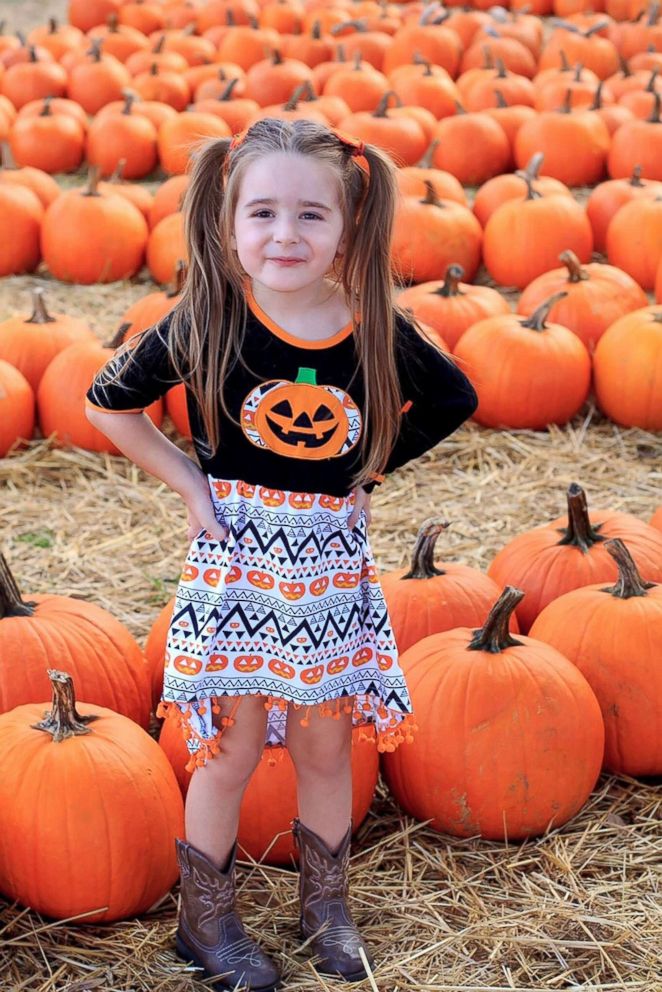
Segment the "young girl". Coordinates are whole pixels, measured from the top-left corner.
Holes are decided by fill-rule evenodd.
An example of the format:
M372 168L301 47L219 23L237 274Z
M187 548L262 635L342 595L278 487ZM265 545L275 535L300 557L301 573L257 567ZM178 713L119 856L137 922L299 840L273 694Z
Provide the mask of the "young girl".
M286 744L296 769L299 817L292 822L300 858L301 928L322 973L354 981L367 976L359 948L373 964L347 907L352 795L350 762L353 726L369 725L379 750L393 750L415 732L411 706L367 534L371 491L388 473L426 451L457 428L475 410L476 396L466 377L393 304L389 249L396 197L394 167L382 152L314 122L265 119L232 140L212 140L197 153L184 206L189 265L182 300L165 319L122 348L99 374L88 393L88 417L131 459L180 494L187 508L190 549L183 568L167 642L163 700L158 713L180 722L195 769L186 800L186 842L176 841L182 891L177 951L212 975L222 975L217 989L273 990L280 983L276 966L244 930L233 905L236 840L241 797L266 745ZM179 381L184 381L197 463L164 437L141 411Z

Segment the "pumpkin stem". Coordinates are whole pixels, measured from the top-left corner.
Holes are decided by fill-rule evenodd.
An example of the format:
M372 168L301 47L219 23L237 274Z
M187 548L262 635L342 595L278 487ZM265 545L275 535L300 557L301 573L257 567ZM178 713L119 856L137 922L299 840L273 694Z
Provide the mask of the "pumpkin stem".
M501 58L496 58L496 70L497 68L496 78L501 79L507 78L507 73L505 65Z
M570 89L566 90L566 91L563 103L559 109L559 112L565 114L570 114L572 111L572 91Z
M1 154L1 168L6 169L13 170L18 168L15 161L8 142L5 140L0 144ZM50 100L52 98L45 98Z
M89 166L87 184L82 196L99 196L101 195L98 190L98 184L100 180L101 172L100 166L96 165Z
M137 94L133 91L128 89L123 91L124 105L121 112L125 115L131 115Z
M186 276L187 267L186 262L182 259L178 259L176 265L175 279L172 285L166 292L166 297L169 299L176 297L182 292Z
M651 123L660 123L660 119L661 101L660 95L658 91L653 92L654 103L651 115L647 120Z
M568 295L567 291L560 291L550 297L546 300L524 321L520 321L520 325L539 332L543 331L546 327L545 323L550 311L555 304Z
M544 160L544 153L538 152L532 156L522 173L517 173L523 176L524 172L532 181L536 181L539 177L540 170Z
M398 107L402 107L402 101L394 90L386 91L373 112L374 117L384 118L387 117L387 111L389 104L390 97L394 97L397 102Z
M633 74L628 61L623 55L619 54L619 61L621 74L625 77L629 77Z
M573 79L574 82L581 82L582 78L583 64L580 62L578 62L575 67Z
M40 287L35 287L32 292L33 310L31 317L24 323L39 324L44 324L56 321L47 311L44 300L44 290Z
M476 651L486 651L490 653L499 653L512 646L519 646L523 643L513 638L508 629L511 617L515 609L524 596L524 592L511 586L507 585L492 608L484 625L481 629L474 631L474 636L466 649Z
M572 71L572 67L567 57L567 55L564 49L559 49L559 55L561 66L559 71L562 73L566 73Z
M37 605L35 602L27 602L23 601L18 587L4 556L0 552L0 619L21 616L33 616Z
M122 345L124 341L124 336L129 328L132 326L131 322L126 322L121 324L109 342L103 345L104 348L116 349Z
M482 68L487 69L494 69L494 61L493 57L492 50L489 46L485 45L482 48L483 60L483 64Z
M361 53L359 49L357 49L354 54L353 65L353 69L357 71L362 71Z
M119 159L115 168L109 179L109 183L113 184L117 184L123 181L124 170L126 166L126 158Z
M281 65L283 62L282 56L280 50L276 49L273 49L271 55L271 60L273 65Z
M528 167L523 171L515 173L523 179L527 187L527 192L526 201L541 198L542 194L533 187L534 178L528 171Z
M625 599L636 597L643 597L647 595L647 590L654 587L656 583L643 580L629 551L621 539L613 538L605 542L605 548L617 564L619 574L616 584L612 587L601 590L618 598Z
M239 82L239 77L229 80L225 89L221 93L218 97L219 101L228 101L232 99L232 94L234 90ZM220 72L219 77L220 79Z
M646 87L646 92L654 92L656 88L656 81L660 70L660 66L655 66L651 72L651 75L648 83Z
M439 139L435 137L423 156L417 164L418 167L423 168L433 168L433 157L436 149L439 143Z
M321 40L321 23L318 19L312 24L311 31L311 38L315 40Z
M598 110L602 108L603 102L602 97L604 80L600 80L598 84L595 92L593 101L589 108L589 109L594 110Z
M577 483L572 483L569 487L567 492L568 524L567 528L559 530L564 535L557 545L570 545L576 547L584 553L589 551L593 544L605 541L605 537L599 534L600 524L593 526L589 519L586 495L583 489Z
M447 298L464 295L459 288L460 283L465 273L465 269L459 264L453 263L447 266L443 285L434 291L434 294Z
M642 166L639 164L634 166L629 182L630 185L636 187L643 187L646 185L641 180Z
M509 106L501 90L495 88L493 92L495 96L497 108L505 108Z
M428 205L434 205L441 208L445 206L438 196L435 188L433 184L430 180L424 180L424 184L426 188L426 196L418 202Z
M299 367L297 377L294 383L303 383L313 385L317 385L316 378L316 369L314 369L303 367Z
M425 520L419 529L412 555L410 569L401 579L426 579L445 574L444 570L436 567L434 563L434 555L436 542L439 535L449 526L449 522L436 518L430 518Z
M154 45L151 51L156 54L160 54L162 51L165 43L166 37L165 32L159 36Z
M590 280L590 276L586 269L582 268L581 264L575 253L570 250L566 250L559 255L559 259L568 270L569 276L568 280L571 284L586 280Z
M76 711L75 696L72 679L69 674L55 669L48 669L47 673L51 684L53 695L51 711L46 713L43 720L30 726L34 729L50 734L55 744L72 737L90 734L90 729L85 725L99 718L94 715L83 716Z

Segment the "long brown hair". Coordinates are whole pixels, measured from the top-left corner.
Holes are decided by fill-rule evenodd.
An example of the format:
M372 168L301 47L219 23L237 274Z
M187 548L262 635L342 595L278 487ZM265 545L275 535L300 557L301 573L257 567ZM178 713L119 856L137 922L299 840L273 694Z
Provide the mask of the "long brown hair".
M170 317L168 345L172 362L197 399L212 455L218 446L220 433L219 399L224 414L240 426L227 408L222 386L235 362L247 365L243 349L247 315L244 290L246 276L230 246L241 180L249 163L272 152L286 152L313 157L332 166L338 175L338 193L344 221L344 254L337 264L337 278L355 322L354 342L365 391L364 419L367 426L360 445L361 466L351 483L357 485L382 472L398 434L402 402L395 356L395 314L400 312L393 302L390 248L397 193L394 167L388 157L373 145L364 146L370 175L356 163L351 146L324 125L308 120L286 121L266 117L251 126L241 142L232 147L229 139L216 139L202 145L195 155L183 207L188 266L182 297Z

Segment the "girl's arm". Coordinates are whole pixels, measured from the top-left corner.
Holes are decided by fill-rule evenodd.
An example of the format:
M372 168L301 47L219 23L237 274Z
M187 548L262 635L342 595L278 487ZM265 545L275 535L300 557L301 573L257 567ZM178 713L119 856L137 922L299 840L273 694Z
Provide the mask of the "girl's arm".
M207 477L197 464L159 431L145 413L103 412L88 405L86 409L87 419L116 445L124 455L140 467L163 482L182 497L188 509L188 539L192 540L203 528L219 541L227 538L227 529L215 518Z

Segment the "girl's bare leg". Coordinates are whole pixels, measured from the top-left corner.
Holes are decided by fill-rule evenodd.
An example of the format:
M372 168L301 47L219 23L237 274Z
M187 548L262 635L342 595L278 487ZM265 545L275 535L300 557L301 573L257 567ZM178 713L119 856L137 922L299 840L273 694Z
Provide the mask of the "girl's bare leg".
M216 866L223 870L237 835L241 800L251 776L260 760L265 740L267 716L264 696L242 696L235 713L235 723L223 729L220 753L195 770L187 794L185 810L185 825L187 841L208 857ZM214 726L220 727L222 716L229 716L237 697L225 697L219 700L221 712L213 717Z
M304 709L295 710L291 703L288 708L287 729L287 746L296 770L299 817L302 822L321 837L333 851L337 849L346 833L352 812L352 782L351 759L352 737L352 714L344 712L342 704L339 720L329 716L321 717L317 706L310 707L308 714L309 726L302 726L300 722L305 713ZM354 697L348 697L342 701L353 705Z

